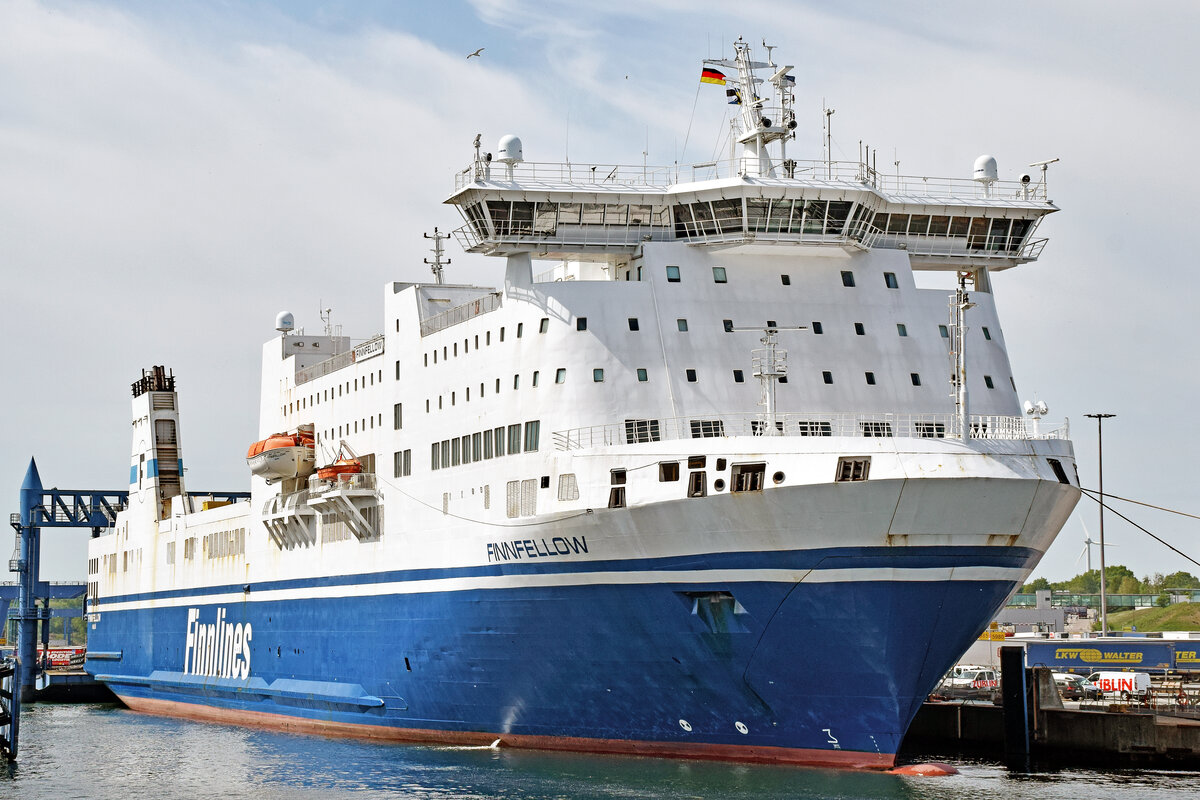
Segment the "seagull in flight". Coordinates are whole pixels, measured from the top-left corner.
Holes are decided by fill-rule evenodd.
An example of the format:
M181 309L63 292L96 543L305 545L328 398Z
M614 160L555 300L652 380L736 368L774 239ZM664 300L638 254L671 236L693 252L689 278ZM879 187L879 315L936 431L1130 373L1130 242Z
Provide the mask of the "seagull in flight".
M485 48L481 47L472 53L467 55L466 58L477 57L481 57L480 55Z

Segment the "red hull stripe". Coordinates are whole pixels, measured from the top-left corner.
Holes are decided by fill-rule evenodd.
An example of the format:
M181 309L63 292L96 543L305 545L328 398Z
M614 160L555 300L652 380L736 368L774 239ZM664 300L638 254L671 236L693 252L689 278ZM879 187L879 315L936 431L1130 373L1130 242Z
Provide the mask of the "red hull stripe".
M467 746L489 745L500 738L502 747L713 760L719 760L857 769L883 770L893 767L895 754L874 754L837 750L831 751L797 748L677 743L572 737L555 737L388 727L300 718L254 711L226 709L167 700L120 696L121 700L132 710L149 714L228 724L251 726L293 732L401 742Z

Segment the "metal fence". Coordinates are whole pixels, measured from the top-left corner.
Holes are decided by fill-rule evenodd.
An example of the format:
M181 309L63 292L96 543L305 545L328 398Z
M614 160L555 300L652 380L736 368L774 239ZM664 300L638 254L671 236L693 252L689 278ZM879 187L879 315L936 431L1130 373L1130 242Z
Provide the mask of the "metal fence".
M498 292L493 292L421 321L420 328L420 336L426 336L449 327L465 322L471 318L497 310L502 306L502 294Z

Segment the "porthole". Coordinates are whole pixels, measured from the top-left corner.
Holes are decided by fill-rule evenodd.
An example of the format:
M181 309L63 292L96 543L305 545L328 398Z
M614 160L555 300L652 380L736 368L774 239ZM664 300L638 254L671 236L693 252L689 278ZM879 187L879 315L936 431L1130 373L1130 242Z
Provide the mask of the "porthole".
M720 478L719 478L714 481L713 487L715 491L723 491L725 488L725 480Z
M779 484L783 482L785 478L785 474L781 471L776 471L773 475L773 481L775 484Z

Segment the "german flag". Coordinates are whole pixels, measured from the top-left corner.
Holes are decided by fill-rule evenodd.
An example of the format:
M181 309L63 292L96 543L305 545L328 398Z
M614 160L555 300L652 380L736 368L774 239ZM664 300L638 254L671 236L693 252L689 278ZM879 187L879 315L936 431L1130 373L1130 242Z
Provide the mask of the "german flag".
M725 74L713 68L702 68L701 82L721 85L725 85L726 81Z

